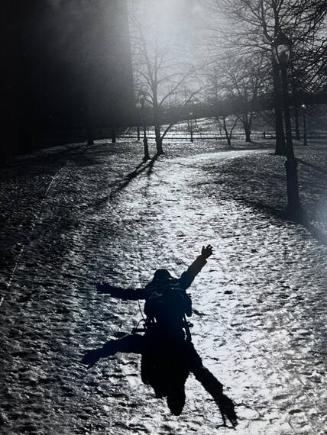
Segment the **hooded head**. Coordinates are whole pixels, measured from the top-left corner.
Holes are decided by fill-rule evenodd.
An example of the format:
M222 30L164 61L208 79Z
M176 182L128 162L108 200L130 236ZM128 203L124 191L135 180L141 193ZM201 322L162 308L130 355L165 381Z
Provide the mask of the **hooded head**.
M163 283L169 281L172 277L167 269L158 269L154 274L154 276L153 281L157 282L161 282Z
M159 269L155 271L152 281L148 284L147 283L146 289L151 293L154 291L158 293L163 293L171 287L172 282L174 279L167 269Z

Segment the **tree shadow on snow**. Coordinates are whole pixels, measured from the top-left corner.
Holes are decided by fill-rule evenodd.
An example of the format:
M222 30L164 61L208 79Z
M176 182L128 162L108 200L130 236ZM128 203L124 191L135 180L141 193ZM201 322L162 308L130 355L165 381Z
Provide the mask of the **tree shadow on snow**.
M311 163L305 161L299 158L297 158L298 163L301 163L303 165L313 169L325 175L327 175L327 173L326 169L320 167Z
M105 206L108 201L112 201L116 198L118 194L128 187L131 182L143 173L146 172L148 177L152 174L154 165L157 159L158 159L158 155L156 155L149 160L145 162L143 160L137 165L135 169L122 178L124 179L115 182L108 187L112 188L110 194L100 198L92 205L92 208L98 209Z
M297 217L292 217L288 214L287 210L283 210L279 209L253 201L249 200L243 200L242 202L247 205L267 215L296 225L300 225L307 229L311 236L313 237L320 243L327 246L327 234L312 224L304 208L301 215Z

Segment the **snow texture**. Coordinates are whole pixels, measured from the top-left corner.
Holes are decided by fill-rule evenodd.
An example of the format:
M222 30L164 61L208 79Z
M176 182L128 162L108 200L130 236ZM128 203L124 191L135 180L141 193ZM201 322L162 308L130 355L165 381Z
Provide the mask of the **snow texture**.
M123 302L96 293L95 283L103 279L121 287L144 286L158 267L165 267L178 277L198 254L202 245L210 243L216 250L190 289L197 314L193 315L193 342L205 364L226 387L226 392L237 404L240 423L235 432L240 435L273 434L323 434L327 426L326 361L326 247L323 236L326 232L327 199L326 194L326 147L319 145L295 149L302 161L299 165L301 198L311 222L307 227L285 220L278 213L285 205L284 158L272 155L272 149L238 149L226 152L219 144L167 144L166 155L153 162L141 165L142 145L129 143L66 146L41 152L14 161L1 169L1 325L1 390L0 417L1 433L70 434L74 433L111 434L223 434L231 431L220 427L221 418L214 402L191 375L186 384L187 402L181 417L171 416L164 400L155 398L151 388L141 384L139 355L123 354L101 361L89 370L80 363L86 351L131 331L142 317L137 302Z

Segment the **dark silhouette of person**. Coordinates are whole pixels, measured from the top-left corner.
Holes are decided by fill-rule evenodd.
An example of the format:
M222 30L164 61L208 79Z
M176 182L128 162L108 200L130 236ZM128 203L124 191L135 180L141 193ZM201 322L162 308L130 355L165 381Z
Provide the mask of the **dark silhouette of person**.
M135 334L129 335L118 340L110 340L102 348L90 351L83 357L83 363L91 366L101 358L107 357L119 352L129 352L141 354L141 377L143 382L152 386L157 397L167 397L167 403L173 415L181 415L185 402L185 382L190 372L194 374L196 378L213 398L219 407L223 420L224 425L226 425L226 417L235 427L237 423L237 418L232 400L223 393L223 386L208 369L203 366L202 361L195 349L191 340L191 336L186 318L192 316L192 301L186 291L212 254L212 246L202 247L201 253L186 271L179 278L175 278L165 269L160 269L156 271L152 280L145 288L137 289L115 287L107 283L97 284L97 292L128 300L145 299L144 311L147 317L145 323L144 335Z

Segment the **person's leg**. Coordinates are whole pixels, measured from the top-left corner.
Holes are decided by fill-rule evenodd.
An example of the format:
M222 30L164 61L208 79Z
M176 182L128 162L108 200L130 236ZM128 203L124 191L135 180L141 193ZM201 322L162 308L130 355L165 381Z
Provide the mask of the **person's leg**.
M178 383L176 383L172 389L167 393L167 404L172 414L177 416L181 414L184 406L185 404L185 384L182 382Z
M221 413L224 425L226 425L226 416L234 427L237 425L237 418L233 401L224 394L223 393L223 385L219 381L207 368L203 366L202 360L196 351L192 343L190 342L187 344L188 348L188 354L190 367L190 371L194 374L196 378L202 385L205 389L212 397L218 406Z
M119 352L124 353L132 353L141 354L143 349L144 336L136 334L131 334L116 340L111 340L104 344L102 348L102 353L101 357L107 357Z
M134 353L141 354L143 350L143 345L144 337L137 334L129 335L117 340L111 340L105 343L102 348L95 349L90 351L85 354L82 360L82 363L91 367L101 358L105 358L114 355L119 352L126 353Z
M166 378L167 400L167 404L172 414L177 416L182 413L185 403L186 398L185 391L185 383L189 373L187 353L185 347L185 341L176 340L170 348L170 352L168 356L168 360L166 362Z
M165 395L162 386L166 384L164 377L163 369L166 352L166 346L163 337L155 331L149 331L144 337L144 342L141 361L141 378L144 384L151 385L155 391L156 397L162 397Z
M188 352L190 367L190 371L194 374L196 378L203 386L206 390L215 400L221 395L223 390L223 386L218 380L207 368L203 366L202 360L196 351L192 343L188 343Z
M154 390L156 397L167 397L167 403L170 410L174 415L180 415L183 409L185 402L185 393L184 384L189 373L187 360L187 356L184 346L185 341L170 337L154 331L150 334L146 335L144 343L144 350L141 361L141 376L144 383L150 385Z

